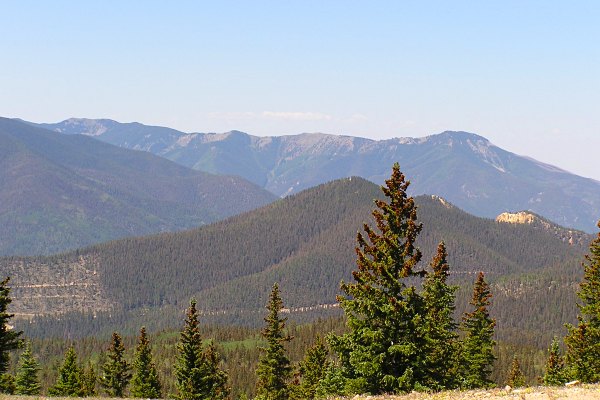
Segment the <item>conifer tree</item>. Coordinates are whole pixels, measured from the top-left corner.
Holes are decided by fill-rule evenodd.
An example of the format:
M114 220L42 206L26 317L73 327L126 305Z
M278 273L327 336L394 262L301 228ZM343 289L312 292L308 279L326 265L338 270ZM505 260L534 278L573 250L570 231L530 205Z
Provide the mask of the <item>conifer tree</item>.
M414 245L422 226L417 221L416 207L413 198L406 195L409 185L396 162L393 167L391 176L381 188L388 201L375 200L376 209L372 212L378 232L365 223L363 227L365 234L357 233L357 268L353 273L355 283L342 283L341 288L346 296L339 296L338 300L347 317L348 333L340 336L329 336L331 348L339 355L343 375L347 378L350 391L376 393L409 391L423 386L426 372L424 356L425 340L423 328L424 303L414 284L414 277L422 277L426 272L414 270L421 257L421 252Z
M257 395L256 399L267 400L287 400L289 397L289 383L292 369L286 351L284 344L292 339L290 336L285 333L285 323L288 318L281 318L279 314L283 307L283 303L279 291L278 285L274 283L267 306L268 315L264 318L266 325L262 331L262 336L267 342L267 347L261 349L262 352L256 372L257 374L257 383L256 387Z
M125 350L121 336L117 332L113 332L111 340L111 343L107 353L108 360L106 362L102 367L102 372L101 385L111 397L124 397L126 387L128 386L130 378L131 378L130 367L124 357Z
M582 302L578 305L580 312L577 326L567 325L569 332L564 341L567 347L566 358L567 368L572 378L577 379L585 383L600 382L600 232L595 240L591 241L589 254L585 256L583 280L578 291L578 296ZM600 228L600 221L597 226Z
M82 372L77 363L77 356L73 347L71 345L66 352L64 361L61 367L60 367L56 384L49 389L50 396L71 397L80 397L84 395L84 389L82 381Z
M469 302L474 308L472 312L466 313L463 317L463 323L461 327L465 333L465 337L463 341L461 362L462 364L461 378L463 381L461 385L465 388L477 388L488 387L492 385L490 378L491 368L495 357L493 353L493 348L496 344L493 339L495 322L489 315L488 307L490 303L491 294L488 285L485 280L483 272L480 272L475 283L472 300Z
M506 384L514 388L521 387L525 386L525 377L521 369L520 364L517 357L515 356L512 362L511 367L508 373L507 380Z
M8 286L10 279L8 276L7 278L0 282L0 376L7 372L10 360L9 352L17 349L22 346L23 342L20 338L23 332L21 331L14 331L9 324L10 319L15 315L7 312L8 307L12 301L10 294L10 289Z
M6 373L1 375L0 376L0 393L8 394L10 395L15 394L16 387L15 384L15 379L13 375Z
M304 359L298 364L298 375L290 397L296 399L314 399L316 395L319 384L324 377L331 363L328 361L328 352L322 337L317 337L315 343L307 349Z
M203 352L202 340L199 329L198 313L196 307L196 301L192 299L186 315L185 325L178 346L178 356L175 368L176 384L178 391L178 398L182 400L221 399L226 398L229 393L226 374L218 368L219 359L213 348L209 347L207 354Z
M227 399L230 393L230 388L228 385L228 376L226 372L220 369L220 365L221 361L219 353L217 352L213 343L211 342L206 348L203 353L203 357L204 361L201 367L201 374L202 378L201 385L202 391L207 394L206 399Z
M83 397L90 397L97 396L98 392L96 387L98 379L95 369L91 361L87 363L87 367L83 370L82 375Z
M564 369L564 362L563 358L560 353L560 350L558 341L555 337L552 342L551 346L548 351L549 353L545 368L545 373L543 377L543 381L545 385L552 386L558 386L563 384L567 381Z
M25 349L19 359L15 381L15 393L19 395L40 395L41 386L38 375L40 368L39 364L34 357L32 351L30 341L25 345Z
M449 267L447 261L447 252L444 244L442 241L438 246L437 253L430 264L432 271L427 274L423 286L423 297L425 305L425 334L426 342L424 350L425 355L426 373L424 384L428 387L435 390L450 389L457 387L458 383L458 356L459 350L456 331L457 325L454 320L455 300L455 292L458 287L448 285L447 280L449 273Z
M152 360L152 353L149 340L147 336L145 327L141 327L133 363L133 368L134 372L131 381L131 394L134 397L149 398L162 398L161 386L156 368Z

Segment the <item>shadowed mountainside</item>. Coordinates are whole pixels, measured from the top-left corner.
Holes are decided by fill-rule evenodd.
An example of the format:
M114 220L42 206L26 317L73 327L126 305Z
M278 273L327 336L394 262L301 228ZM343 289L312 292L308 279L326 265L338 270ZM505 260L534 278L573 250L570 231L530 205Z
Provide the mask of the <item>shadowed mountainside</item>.
M0 118L0 254L49 254L127 236L185 229L198 226L267 204L276 197L239 177L217 176L189 169L150 153L127 150L80 135L72 136L60 135L14 120Z

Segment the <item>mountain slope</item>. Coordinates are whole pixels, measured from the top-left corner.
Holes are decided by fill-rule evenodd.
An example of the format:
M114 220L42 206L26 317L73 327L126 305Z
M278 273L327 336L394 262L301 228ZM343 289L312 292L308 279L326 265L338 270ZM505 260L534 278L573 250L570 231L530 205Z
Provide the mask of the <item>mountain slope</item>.
M241 176L280 196L292 194L321 183L344 177L359 176L381 184L390 166L397 161L414 182L412 189L414 194L434 193L442 196L468 212L490 218L507 211L530 210L562 225L593 232L600 213L600 182L580 177L557 168L500 149L481 136L463 132L447 132L422 138L399 138L377 141L362 138L321 134L306 134L276 137L257 137L234 131L220 134L186 133L167 128L148 126L137 123L124 124L109 120L70 119L56 124L41 124L45 127L66 134L78 133L92 136L122 147L148 151L195 169L215 173Z
M334 304L340 281L351 279L355 256L355 235L362 223L371 221L372 199L381 195L377 186L361 178L351 178L318 186L248 213L190 231L124 239L57 256L41 258L0 258L0 270L3 275L12 275L15 288L15 311L29 313L37 307L26 305L44 299L44 290L56 297L56 290L63 290L63 303L45 311L46 315L68 311L110 309L114 315L124 312L166 318L166 311L152 314L152 310L184 308L190 297L195 296L206 315L215 315L223 320L256 322L262 319L261 311L273 281L279 282L287 306L294 308L311 307L319 312L322 306ZM586 247L578 244L570 245L550 231L540 230L527 225L506 224L472 216L437 197L422 196L417 198L419 219L424 227L418 243L424 252L423 267L427 264L439 241L444 240L448 249L453 281L461 285L457 310L465 309L475 272L483 270L493 284L495 314L504 337L517 331L521 336L538 329L545 333L535 338L541 340L561 329L564 322L572 320L576 313L574 287L580 276L580 263ZM68 297L69 289L59 285L70 281L95 283L90 289L98 304L82 304ZM54 277L33 271L57 271ZM48 286L40 289L39 282L43 282Z
M13 120L0 118L0 254L48 254L126 236L184 229L204 224L266 204L275 198L271 194L240 178L216 176L189 169L148 153L122 149L81 135L69 136L60 135Z

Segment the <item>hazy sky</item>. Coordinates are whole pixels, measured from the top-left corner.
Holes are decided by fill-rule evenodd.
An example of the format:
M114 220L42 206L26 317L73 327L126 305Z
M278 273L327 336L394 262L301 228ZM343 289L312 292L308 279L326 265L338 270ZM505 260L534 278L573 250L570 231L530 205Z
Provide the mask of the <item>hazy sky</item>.
M114 1L0 1L0 115L40 122L56 122L71 117L105 118L173 127L184 131L221 132L236 129L260 136L318 132L379 138L422 136L448 130L463 130L478 133L504 148L600 181L600 1L360 1Z

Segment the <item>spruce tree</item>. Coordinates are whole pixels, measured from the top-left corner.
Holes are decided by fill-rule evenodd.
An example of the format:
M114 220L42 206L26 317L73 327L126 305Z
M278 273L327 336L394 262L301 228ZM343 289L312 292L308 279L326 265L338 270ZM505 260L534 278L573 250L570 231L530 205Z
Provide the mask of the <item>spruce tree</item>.
M38 375L40 368L39 364L34 357L32 351L30 341L25 345L25 349L19 359L15 381L15 393L19 395L40 395L41 386Z
M218 368L219 359L213 347L209 347L208 352L203 352L202 340L199 329L198 313L196 307L196 301L192 299L186 315L185 325L180 337L180 341L177 347L178 351L177 363L175 367L176 384L178 391L178 398L182 400L219 399L227 398L229 391L227 385L227 375Z
M83 397L92 397L97 396L98 392L96 387L98 379L95 368L91 362L88 362L87 367L83 370L82 375Z
M491 293L488 285L485 280L483 272L480 272L474 285L473 296L470 303L474 308L472 312L466 313L463 317L463 323L461 327L465 333L465 337L463 341L461 363L461 377L462 381L461 386L468 389L489 387L493 384L490 378L491 368L495 358L493 353L493 349L496 343L493 339L494 334L495 320L490 318L488 308L490 304Z
M589 254L585 256L583 280L578 291L578 296L582 302L578 305L580 313L577 326L567 325L569 332L564 341L567 347L566 360L569 373L573 379L577 379L585 383L600 382L600 232L595 240L591 241ZM600 221L597 226L600 228Z
M9 323L10 319L15 315L7 312L8 307L12 301L10 294L10 289L8 286L10 279L8 276L7 278L0 282L0 376L7 372L10 360L9 352L17 349L21 347L23 343L22 339L20 338L23 332L13 330Z
M101 384L105 391L112 397L124 397L126 387L128 386L130 378L131 378L130 367L124 357L125 350L121 336L117 332L113 332L111 340L111 343L107 353L108 360L106 362L102 367L102 371Z
M66 352L64 361L61 367L60 367L56 384L49 389L50 396L69 397L80 397L84 395L84 389L82 381L82 372L77 363L77 356L73 347L71 345Z
M525 377L521 369L520 364L517 357L515 356L512 362L511 367L508 373L507 380L506 384L514 388L521 387L525 386Z
M378 231L364 223L364 234L357 233L357 268L353 273L354 283L342 283L341 288L346 296L338 296L338 300L347 317L348 333L340 336L330 336L329 341L333 350L338 354L343 374L348 380L349 391L366 393L403 392L423 387L426 374L425 362L423 350L426 346L423 325L424 303L414 284L416 277L422 277L426 272L414 269L421 258L421 253L414 245L422 226L417 221L416 207L413 198L406 195L409 185L396 162L393 167L391 176L381 188L388 201L375 200L376 209L372 212Z
M328 361L328 352L322 337L317 337L315 343L307 349L304 359L298 364L298 372L295 384L292 390L291 398L298 399L314 399L317 393L317 390L321 381L324 377L331 363Z
M133 363L133 376L131 380L131 394L133 397L148 398L162 398L162 390L157 371L152 359L152 353L149 340L147 336L145 327L141 327Z
M201 377L202 375L201 385L202 391L207 394L205 398L208 399L227 399L230 393L230 388L228 385L228 376L226 372L220 369L220 365L221 361L219 353L217 352L213 343L211 342L206 348L203 353L203 359L204 361L201 367Z
M257 386L256 384L257 399L266 400L287 400L289 397L289 383L292 369L285 348L285 343L291 340L291 337L285 333L285 323L288 318L281 318L279 314L283 307L283 303L279 291L278 285L274 284L266 307L268 311L268 315L264 319L266 324L261 334L268 344L265 348L261 348L262 352L256 372L257 376Z
M555 337L548 351L549 355L545 367L545 373L543 377L543 384L550 386L558 386L563 384L567 381L564 368L564 360L560 353L560 350L558 341Z
M437 390L457 388L458 383L458 356L459 350L456 331L457 325L454 320L455 300L455 293L458 287L448 285L447 281L449 273L449 269L445 245L442 241L438 246L437 253L430 264L431 270L427 275L423 285L423 297L425 305L425 317L424 326L426 343L424 348L426 372L424 384L431 389Z

